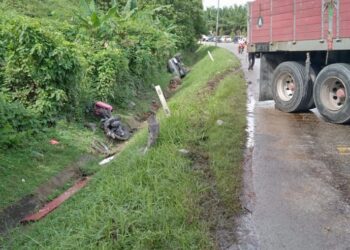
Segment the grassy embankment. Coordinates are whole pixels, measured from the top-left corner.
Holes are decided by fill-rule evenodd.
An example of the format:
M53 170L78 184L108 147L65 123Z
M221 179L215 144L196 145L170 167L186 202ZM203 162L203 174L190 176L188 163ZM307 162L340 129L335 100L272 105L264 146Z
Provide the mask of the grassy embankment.
M34 137L29 139L21 146L0 151L0 212L7 207L14 204L22 198L33 193L38 187L44 184L52 177L56 175L66 168L76 166L81 175L91 175L100 169L95 164L105 156L95 154L91 147L92 141L97 140L103 142L107 145L114 147L105 137L99 127L95 133L84 127L84 122L93 122L99 125L99 119L95 117L90 117L85 121L81 121L68 123L62 120L58 125L52 128L44 128ZM117 107L115 113L122 115L122 119L127 119L135 115L142 114L149 110L151 100L158 98L155 92L152 88L142 88L138 97L134 99L135 106L131 109L126 108L122 109ZM165 69L154 76L153 82L156 82L165 88L169 82L171 76ZM95 157L89 157L84 164L76 164L82 157L88 155L92 155ZM188 52L185 57L191 58L190 62L194 63L196 59L193 53ZM55 139L59 141L60 145L50 145L50 139Z
M210 231L215 227L215 214L207 214L208 207L203 206L210 198L210 193L213 188L217 189L218 198L224 209L226 216L234 215L239 209L238 195L240 190L241 167L245 137L245 83L240 73L226 73L224 79L215 76L239 65L238 60L225 50L210 48L216 60L214 64L206 57L196 64L184 82L182 88L170 102L171 118L165 118L160 114L161 132L157 145L144 156L140 152L147 140L147 130L137 134L118 158L96 174L88 186L43 220L29 226L17 228L6 237L0 240L0 246L11 249L134 249L209 249L215 247L215 242L210 235ZM187 149L191 152L186 156L179 153L178 149ZM218 118L224 121L222 126L217 125ZM202 48L198 53L206 54L206 49ZM208 80L217 79L208 85Z
M26 140L11 148L0 148L0 213L5 208L15 203L25 196L34 192L37 187L47 182L49 178L54 176L67 167L74 166L81 156L91 153L91 143L93 139L106 140L101 132L93 133L82 126L85 121L81 121L69 123L62 121L54 128L45 128L33 137ZM62 23L71 22L76 13L79 13L79 0L70 1L68 0L48 0L44 1L40 0L31 0L33 1L19 0L15 1L9 0L2 0L0 3L0 9L6 10L6 13L11 13L15 16L27 16L32 17L39 22L49 22L58 26ZM135 104L134 109L115 107L116 113L121 114L127 118L139 113L141 114L149 109L150 100L157 97L149 83L147 86L139 86L137 96L133 96ZM152 75L152 79L146 80L162 85L163 87L167 85L171 77L166 71L165 66L162 70L156 71L157 75ZM90 167L98 161L98 158L81 167L81 174L90 174L98 169L95 167ZM60 143L57 147L49 144L50 139L57 139ZM88 121L98 123L98 119ZM76 107L77 110L82 107Z

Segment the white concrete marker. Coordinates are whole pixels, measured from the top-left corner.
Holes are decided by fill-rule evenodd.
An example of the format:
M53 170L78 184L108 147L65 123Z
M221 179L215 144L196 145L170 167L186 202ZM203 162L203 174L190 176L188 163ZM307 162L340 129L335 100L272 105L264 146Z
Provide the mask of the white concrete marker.
M161 103L164 111L167 117L170 117L171 114L165 98L162 91L161 87L158 85L156 86L155 87L155 88Z
M210 51L208 51L208 54L211 60L214 62L214 59Z

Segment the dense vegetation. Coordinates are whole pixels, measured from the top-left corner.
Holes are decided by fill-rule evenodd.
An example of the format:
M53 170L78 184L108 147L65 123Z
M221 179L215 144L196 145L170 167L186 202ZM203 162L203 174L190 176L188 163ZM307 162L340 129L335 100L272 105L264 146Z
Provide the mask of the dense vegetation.
M87 186L55 211L39 222L16 228L0 239L0 245L5 249L175 249L228 249L234 240L232 233L234 229L232 218L240 209L239 200L241 181L241 165L245 136L246 118L245 102L246 98L245 81L242 74L231 69L239 67L239 61L225 50L211 47L203 47L195 53L199 59L183 82L181 88L169 102L172 116L166 119L161 111L159 115L161 129L159 139L156 146L143 155L139 152L147 140L147 131L143 130L134 137L119 156L95 175ZM190 151L187 155L180 154L178 149L186 149ZM209 49L216 62L214 64L207 55ZM219 234L229 238L225 238L224 242L219 242ZM220 126L216 123L219 118L225 122Z
M95 100L107 101L122 107L126 105L130 99L152 84L157 72L164 70L166 61L175 51L194 48L196 38L204 29L201 0L177 0L169 2L164 0L141 1L89 0L33 0L29 2L24 0L1 0L0 5L0 84L0 147L14 147L30 135L37 132L42 125L53 126L61 118L82 119L86 108Z
M225 7L219 9L220 13L219 14L220 19L219 20L219 35L238 35L245 34L247 30L247 11L246 6L238 5L233 6L235 7ZM209 31L215 32L216 28L217 8L212 7L206 9L204 15L207 27Z

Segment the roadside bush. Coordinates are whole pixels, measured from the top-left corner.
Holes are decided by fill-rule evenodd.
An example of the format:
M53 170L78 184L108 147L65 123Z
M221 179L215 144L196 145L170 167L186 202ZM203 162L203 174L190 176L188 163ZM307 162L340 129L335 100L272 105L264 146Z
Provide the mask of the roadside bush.
M1 86L1 92L8 96L10 102L18 101L31 111L44 117L52 117L65 110L70 111L71 106L78 103L79 89L79 85L82 69L71 44L63 39L59 33L50 33L44 30L40 23L32 21L27 18L11 18L6 18L0 22L0 38L2 45L6 50L1 71L3 82Z
M130 86L130 83L126 81L129 73L128 70L128 60L120 49L107 48L102 50L98 51L92 55L92 62L88 70L88 78L90 78L91 83L90 87L93 91L93 95L100 100L105 101L111 101L117 104L123 104L123 103L127 97L130 97L133 86Z
M24 106L17 102L13 103L6 102L4 96L0 95L0 148L6 148L15 147L21 144L29 138L34 133L39 132L40 123L36 116L23 107Z

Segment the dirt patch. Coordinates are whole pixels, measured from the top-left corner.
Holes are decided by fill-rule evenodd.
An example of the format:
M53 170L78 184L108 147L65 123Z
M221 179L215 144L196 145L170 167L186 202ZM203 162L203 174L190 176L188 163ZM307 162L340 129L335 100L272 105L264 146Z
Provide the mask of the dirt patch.
M228 75L232 74L236 74L240 72L241 72L242 75L242 72L240 67L236 67L238 68L228 69L225 71L216 75L215 77L207 82L207 87L202 90L203 92L207 91L211 92L215 90L221 81L225 79Z
M85 155L80 158L77 162L68 166L61 172L52 178L46 183L37 188L33 194L26 196L14 204L6 208L0 212L0 234L5 234L9 230L19 224L22 219L27 215L33 212L42 206L47 200L48 196L52 194L56 190L63 187L68 182L72 180L76 180L82 177L82 173L79 169L94 158L91 156Z
M215 249L227 249L236 242L235 225L235 216L225 204L220 196L217 188L215 175L210 167L210 160L208 154L200 151L193 152L190 155L190 157L193 161L193 170L200 174L208 188L205 194L201 197L200 204L202 211L201 218L208 223L211 236L213 240L215 245Z

